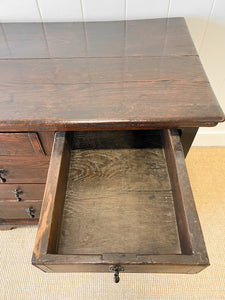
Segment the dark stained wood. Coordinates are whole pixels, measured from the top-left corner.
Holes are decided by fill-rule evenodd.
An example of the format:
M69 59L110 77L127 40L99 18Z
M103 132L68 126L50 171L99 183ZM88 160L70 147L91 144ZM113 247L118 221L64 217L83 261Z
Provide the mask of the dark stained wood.
M10 58L32 58L36 57L40 58L40 57L44 58L49 57L48 49L43 28L42 23L2 23L2 30L6 40L8 48L9 48ZM8 56L4 52L0 54L2 58L7 58Z
M79 189L73 187L85 184L87 179L92 177L93 171L97 172L104 182L108 176L102 176L99 170L99 162L96 169L94 162L89 169L78 167L77 175L80 179L78 184L76 179L71 181L71 164L68 177L67 192L57 187L57 181L65 182L66 176L65 167L61 164L65 152L65 160L68 164L68 151L65 151L66 139L62 132L56 135L42 211L32 260L33 264L46 272L108 272L110 265L119 264L124 267L125 272L148 272L195 273L200 271L209 264L196 211L190 190L190 185L187 177L183 153L178 133L165 130L160 150L164 149L166 155L163 159L168 166L174 165L169 174L172 192L167 190L167 199L163 196L166 190L147 191L151 196L153 192L159 201L147 200L142 192L136 190L124 193L120 192L126 206L122 205L122 198L118 197L112 198L106 189L110 201L105 197L101 198L95 197L97 192L91 182L89 186L90 190L82 189L84 196L81 202L82 193L79 194ZM100 146L105 139L106 133L101 134L93 133L96 139L90 140L91 132L86 132L88 139L84 139L85 133L75 133L71 143L72 149L78 146L78 150L71 150L71 156L75 151L82 152L79 148L84 147L83 152L88 152L94 141L100 141L95 152L101 151ZM151 222L157 222L157 226L148 229L158 231L161 225L168 217L169 226L162 231L154 241L150 238L155 235L151 231L145 238L149 240L149 244L142 238L139 242L139 247L129 236L129 228L135 236L135 230L132 226L132 220L136 226L142 225L139 232L141 236ZM162 254L157 254L157 246L151 254L151 243L159 246L162 241L167 242L162 237L168 233L172 218L178 228L179 236L180 250L168 241L167 256L163 253L166 248L161 248ZM65 213L63 218L62 233L65 228L65 219L69 220L70 226L73 221L75 226L71 228L66 248L62 236L59 242L60 232L58 222L61 223L64 198L66 198L64 209ZM128 238L127 244L123 241L118 242L119 232L122 232L127 229L127 234L124 239ZM113 171L113 167L109 168L108 174L114 174L111 179L112 183L116 176ZM137 183L141 172L142 164L136 173ZM152 218L144 218L151 211L156 213ZM157 220L156 206L164 216L159 215ZM76 239L77 245L71 252L71 246ZM117 253L114 247L114 242L121 252ZM132 180L133 175L127 175L127 181ZM135 139L127 139L137 146ZM134 160L132 164L128 168L135 168ZM71 203L67 202L69 196L73 199ZM109 144L113 144L110 133ZM104 152L111 151L106 146ZM109 239L111 232L114 240ZM104 254L104 248L110 252ZM180 237L183 230L185 237ZM124 184L117 182L118 187ZM78 234L84 231L83 237ZM101 221L104 221L104 226L100 225ZM126 179L127 169L124 169ZM150 180L148 187L152 188ZM142 147L143 152L148 148ZM136 201L132 200L135 194ZM136 151L137 147L130 150ZM189 249L184 248L189 244ZM134 138L138 135L134 132ZM128 202L126 195L130 197ZM116 147L115 152L120 150ZM90 221L85 220L86 216ZM160 149L159 144L156 148ZM107 164L104 162L102 167ZM71 191L68 195L69 188ZM139 194L138 198L135 193ZM100 211L97 206L101 207ZM177 193L173 190L177 189Z
M184 18L170 18L168 19L153 19L150 24L147 20L130 21L126 22L126 33L125 37L126 41L126 48L125 52L127 56L131 55L131 56L135 55L140 56L152 55L156 56L173 55L196 55L197 53L189 33Z
M8 201L0 201L0 223L4 223L4 220L11 219L37 219L39 218L42 202L43 201L39 201L35 200L37 201L26 201L22 202ZM36 211L34 213L35 217L33 218L30 217L25 209L32 208Z
M0 60L0 74L1 84L9 85L10 84L35 84L39 85L54 84L100 83L113 82L138 81L178 81L184 84L192 82L206 82L208 81L202 70L201 64L197 56L186 56L182 57L170 56L165 57L135 57L101 58L82 58L60 59L51 59L47 60L39 59L13 60Z
M26 156L45 155L44 150L41 144L38 136L37 133L31 132L29 133L0 133L0 156Z
M39 134L38 135L42 145L44 149L45 154L48 156L52 155L51 154L54 138L55 133L54 132L50 132L42 131L37 133Z
M4 53L0 62L0 104L2 112L0 126L0 131L39 131L127 129L144 129L162 128L212 126L224 120L224 115L215 98L202 67L183 18L166 19L83 23L3 24L1 38L9 49L11 58L4 60Z
M185 240L180 238L181 243L181 247L183 247L183 252L186 253L192 250L192 254L200 254L201 262L207 265L209 261L202 232L201 227L196 208L185 163L183 149L181 145L179 136L176 130L172 130L168 132L167 137L165 133L165 139L168 144L167 150L170 152L170 158L169 160L173 166L168 168L171 173L173 168L176 170L172 173L174 174L170 173L170 178L173 189L174 199L175 208L177 216L177 220L181 225L181 219L183 224L179 227L184 237L190 237ZM170 142L167 140L170 139Z
M126 40L125 42L126 30L126 22L122 21L118 21L114 22L89 22L85 23L85 28L87 43L87 57L108 57L123 56L125 53L125 46Z
M40 202L43 198L44 191L45 185L43 184L9 184L5 183L0 185L0 201L10 200L15 201L17 201L15 195L14 190L18 190L23 192L18 196L20 197L22 201L33 200L40 200Z
M195 128L192 127L188 128L182 128L181 131L181 142L182 144L185 157L186 157L192 144L197 133L199 128L197 127Z
M78 23L8 23L2 24L2 29L1 38L4 42L0 54L0 58L45 58L58 57L62 58L77 57L96 57L137 56L141 55L148 56L177 55L196 55L196 51L191 40L186 24L183 18L173 18L169 19L140 20L132 21L96 22Z
M47 174L49 162L49 159L37 159L26 157L17 158L7 157L2 156L0 159L0 169L4 169L7 173L3 175L6 180L6 183L45 183L46 181ZM0 187L5 184L4 183L0 183Z
M71 23L70 22L66 23L57 23L51 22L49 23L44 23L43 26L49 51L49 57L58 57L63 58L63 57L67 58L72 57L87 57L86 44L86 38L84 24L79 22Z
M91 130L98 129L121 129L125 126L125 129L140 128L154 128L200 126L211 126L224 119L223 113L210 89L209 84L204 82L187 84L183 85L172 82L163 81L161 82L136 82L112 83L91 85L87 84L67 85L45 85L32 87L27 85L25 90L21 91L21 87L16 85L10 88L0 87L0 99L4 99L1 108L4 113L1 119L0 128L10 130L16 126L17 130L21 128L28 127L31 129L41 126L40 130L45 129L52 130L56 128L60 130L64 129L71 130L87 129ZM30 100L32 98L32 105L23 105ZM40 114L43 121L40 125ZM33 107L38 107L34 112Z

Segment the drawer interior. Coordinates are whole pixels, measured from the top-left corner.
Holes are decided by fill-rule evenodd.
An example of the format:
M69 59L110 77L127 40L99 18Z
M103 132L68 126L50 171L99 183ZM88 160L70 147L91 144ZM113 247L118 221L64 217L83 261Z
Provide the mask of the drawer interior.
M106 271L103 266L114 264L126 265L127 272L182 272L187 273L197 272L208 265L208 259L196 210L186 170L182 148L177 130L137 130L135 131L108 131L60 132L56 133L37 236L32 263L45 271L67 272L76 271Z
M72 147L70 157L68 177L62 221L62 227L58 250L58 254L90 254L107 253L168 254L181 253L171 185L160 131L124 131L100 132L80 132L72 134Z

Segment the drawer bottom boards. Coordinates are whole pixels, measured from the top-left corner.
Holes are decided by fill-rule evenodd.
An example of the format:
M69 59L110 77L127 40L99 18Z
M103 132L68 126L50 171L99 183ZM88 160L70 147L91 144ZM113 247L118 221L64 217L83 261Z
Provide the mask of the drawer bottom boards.
M36 240L32 261L34 265L47 272L106 272L110 271L141 272L197 273L206 267L209 263L185 165L182 147L176 130L146 131L116 131L56 133Z

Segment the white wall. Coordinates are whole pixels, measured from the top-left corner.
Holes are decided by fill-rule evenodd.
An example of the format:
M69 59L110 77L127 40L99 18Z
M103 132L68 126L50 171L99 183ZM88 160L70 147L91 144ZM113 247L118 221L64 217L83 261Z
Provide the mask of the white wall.
M28 22L32 21L36 22L49 21L92 21L133 19L184 16L185 17L191 34L211 84L220 104L225 112L225 0L0 0L0 22ZM194 145L203 146L225 146L225 122L213 128L201 128L195 141Z

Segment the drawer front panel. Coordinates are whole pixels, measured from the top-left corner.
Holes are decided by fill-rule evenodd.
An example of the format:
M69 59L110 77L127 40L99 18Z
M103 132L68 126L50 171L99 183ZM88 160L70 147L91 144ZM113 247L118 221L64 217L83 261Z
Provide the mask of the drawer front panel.
M6 219L35 219L39 218L41 209L42 201L26 201L22 202L8 201L0 201L0 220L2 221Z
M0 157L0 162L1 180L0 186L2 185L1 184L10 183L45 183L47 175L49 160L47 159L42 160L25 158L17 159L12 159L9 157Z
M33 132L30 132L26 133L0 133L0 155L3 156L20 156L24 157L25 156L45 156L45 153L40 141L38 134Z
M45 184L1 184L0 187L0 201L5 201L9 200L14 201L21 201L38 200L42 200L44 192Z

